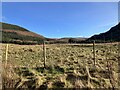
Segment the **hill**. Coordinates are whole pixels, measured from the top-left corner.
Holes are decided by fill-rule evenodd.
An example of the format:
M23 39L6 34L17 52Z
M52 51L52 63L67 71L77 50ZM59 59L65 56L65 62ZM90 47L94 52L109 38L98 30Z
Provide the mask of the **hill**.
M113 27L108 31L104 33L100 33L99 35L95 35L87 39L86 42L92 42L94 40L97 42L116 42L120 41L120 23L117 23L119 24Z
M55 38L51 39L49 38L48 42L51 43L81 43L81 41L84 41L88 38L78 37L74 37L76 38L70 37L67 37L63 38Z
M16 25L5 23L0 22L1 25L2 23L2 27L0 28L0 32L2 32L2 41L0 42L4 43L8 43L23 44L40 44L43 40L47 40L46 39L44 36L40 35L39 35L24 28L17 25Z

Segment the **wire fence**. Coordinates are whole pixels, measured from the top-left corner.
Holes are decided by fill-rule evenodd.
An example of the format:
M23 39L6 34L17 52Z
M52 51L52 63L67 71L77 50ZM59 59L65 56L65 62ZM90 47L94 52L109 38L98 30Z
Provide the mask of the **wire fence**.
M98 79L101 78L109 79L111 84L112 88L118 87L120 82L119 81L119 75L120 56L119 51L120 53L120 43L110 43L98 44L94 42L92 43L94 44L56 44L58 45L53 44L49 45L44 42L43 45L28 45L30 46L24 45L4 44L2 49L3 53L2 55L3 57L3 64L5 64L5 68L10 68L8 67L17 68L23 67L32 68L37 68L37 69L42 67L47 70L50 71L50 70L54 71L55 68L57 72L67 73L67 74L72 72L73 73L86 75L84 74L87 73L88 79L88 86L90 85L91 81L92 80L96 81L99 80L100 82L100 84L98 85L102 86L102 79ZM83 69L85 69L86 72L85 73ZM96 75L94 74L99 74L101 75Z

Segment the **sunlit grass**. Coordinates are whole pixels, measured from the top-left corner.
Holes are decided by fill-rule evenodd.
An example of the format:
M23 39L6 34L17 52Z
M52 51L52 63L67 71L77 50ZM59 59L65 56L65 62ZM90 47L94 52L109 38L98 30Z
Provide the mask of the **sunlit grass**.
M108 71L108 66L107 61L112 64L112 69L113 75L112 75L114 79L112 82L114 82L114 86L118 88L118 48L117 44L112 44L114 45L108 44L102 44L98 44L95 46L96 54L96 61L97 63L95 67L93 64L93 49L92 44L83 44L77 45L79 44L73 45L46 45L46 59L47 57L46 64L46 69L43 68L43 60L44 62L43 53L43 49L42 45L19 45L9 44L8 53L8 67L6 68L3 76L5 77L4 82L10 83L9 82L10 80L13 81L13 80L16 82L10 82L13 85L10 87L16 88L67 88L81 88L85 87L98 88L104 87L102 88L107 88L112 86L109 78L110 74ZM3 65L5 61L5 50L6 44L2 44L2 48L3 54L2 53L3 59ZM13 76L10 77L6 74L5 73L8 73ZM86 65L88 69L90 71L87 72ZM6 86L4 84L4 87L9 87L8 85ZM11 65L11 69L9 68ZM88 72L89 72L90 76L88 74Z

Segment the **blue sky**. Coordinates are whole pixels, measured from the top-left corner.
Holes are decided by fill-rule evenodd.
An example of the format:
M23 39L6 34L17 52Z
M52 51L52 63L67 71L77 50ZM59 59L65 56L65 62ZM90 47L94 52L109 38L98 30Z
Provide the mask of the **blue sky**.
M42 35L46 37L56 38L67 37L89 37L95 34L98 34L109 30L110 28L118 23L118 3L116 2L78 2L72 3L74 2L44 2L19 2L5 2L3 3L2 4L2 21L5 22L18 25L28 29L29 30L37 33Z

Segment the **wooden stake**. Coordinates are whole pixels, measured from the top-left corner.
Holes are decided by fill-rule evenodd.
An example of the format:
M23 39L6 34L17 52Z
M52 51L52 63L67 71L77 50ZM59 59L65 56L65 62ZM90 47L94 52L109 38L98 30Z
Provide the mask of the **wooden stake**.
M93 54L94 66L96 63L95 52L95 41L93 41Z
M120 64L120 42L118 42L118 73L119 71L118 78L118 85L119 87L117 88L120 88L120 80L119 82L120 78L120 66L119 68Z
M120 64L120 42L118 42L118 61Z
M43 41L43 51L44 63L44 69L46 66L46 52L45 41Z
M8 54L8 43L6 46L6 53L5 64L5 68L7 66Z

